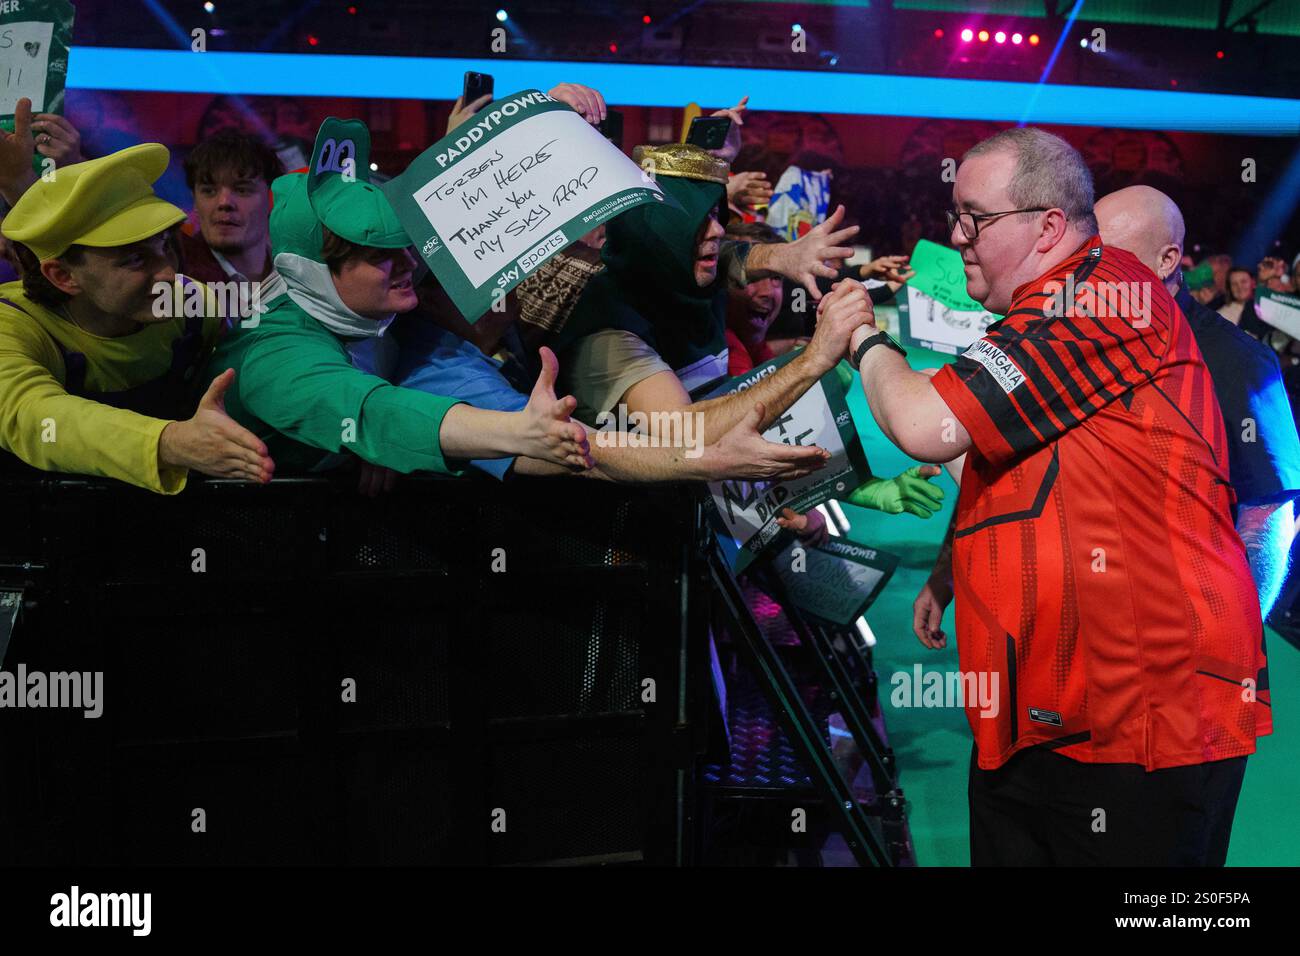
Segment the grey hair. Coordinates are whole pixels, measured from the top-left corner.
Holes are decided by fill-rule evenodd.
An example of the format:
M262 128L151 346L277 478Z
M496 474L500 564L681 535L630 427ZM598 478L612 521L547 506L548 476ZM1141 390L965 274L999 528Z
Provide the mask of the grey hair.
M1034 127L1015 127L1004 130L977 144L964 155L963 160L1002 151L1012 152L1016 158L1016 166L1009 185L1010 198L1018 208L1035 207L1060 208L1077 229L1089 237L1099 231L1094 212L1094 187L1092 175L1079 152L1058 136Z

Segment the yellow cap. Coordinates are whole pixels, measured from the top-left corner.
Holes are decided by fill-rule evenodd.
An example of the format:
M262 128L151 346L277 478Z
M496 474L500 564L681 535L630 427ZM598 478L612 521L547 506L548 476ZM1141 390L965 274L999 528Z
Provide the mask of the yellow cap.
M74 244L96 247L115 247L141 241L187 218L181 209L157 197L151 186L167 168L169 152L162 144L148 143L127 148L107 156L55 169L52 180L38 179L24 194L3 221L3 236L26 245L40 261L57 257Z

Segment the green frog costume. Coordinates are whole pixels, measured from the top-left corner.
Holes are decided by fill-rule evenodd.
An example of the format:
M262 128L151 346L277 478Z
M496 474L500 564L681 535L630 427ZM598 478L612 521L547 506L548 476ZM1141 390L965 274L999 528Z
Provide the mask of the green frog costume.
M420 470L459 475L464 470L444 459L438 440L442 419L458 400L395 386L354 366L349 346L384 333L391 320L377 321L356 314L341 301L322 256L323 226L350 242L377 248L400 249L412 244L383 193L369 181L369 132L361 121L330 118L320 128L307 174L293 173L275 179L269 232L277 278L263 295L265 312L230 333L216 351L207 373L208 381L232 367L237 373L226 398L226 412L264 441L279 469L320 470L339 461L335 456L350 451L362 459L404 473Z

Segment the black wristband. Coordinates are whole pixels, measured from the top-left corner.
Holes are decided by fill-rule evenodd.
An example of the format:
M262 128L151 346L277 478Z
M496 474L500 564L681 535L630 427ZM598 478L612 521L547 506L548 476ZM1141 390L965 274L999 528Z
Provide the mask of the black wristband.
M877 331L876 333L863 340L852 356L852 365L855 370L860 369L862 359L870 348L877 345L884 345L906 358L907 352L899 345L885 331Z

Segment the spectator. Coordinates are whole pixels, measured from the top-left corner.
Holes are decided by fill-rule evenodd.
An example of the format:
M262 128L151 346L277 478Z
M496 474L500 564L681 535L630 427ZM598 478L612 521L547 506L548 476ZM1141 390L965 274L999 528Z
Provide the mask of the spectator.
M227 417L220 404L231 377L215 380L201 401L193 390L195 375L220 332L218 318L182 317L180 309L160 309L159 287L171 292L177 272L166 233L186 217L180 209L159 199L150 188L167 166L169 152L159 144L146 144L63 169L53 180L37 180L20 198L2 225L21 262L22 282L0 286L0 446L39 469L115 478L160 493L173 494L184 488L189 468L211 475L268 481L274 466L263 443ZM7 139L1 146L0 166L10 171L31 163L31 135Z
M776 276L765 276L743 286L734 286L728 290L726 318L726 340L728 348L728 375L735 376L750 371L756 365L769 360L778 354L766 341L767 331L780 310L783 299L782 281ZM753 243L781 243L785 240L771 227L763 223L746 223L728 228L727 237ZM786 352L799 341L786 343Z
M823 461L819 450L766 442L756 430L756 419L742 422L715 443L698 446L698 455L689 447L637 447L636 443L588 430L593 468L580 474L590 477L629 482L738 479L765 480L801 477ZM490 355L462 335L467 325L435 282L429 280L420 287L423 311L397 323L396 330L401 346L393 380L403 387L463 400L477 407L516 412L527 404L527 396L516 389L503 373L501 360ZM565 473L569 470L530 456L471 461L473 467L503 481L512 474L548 475ZM366 368L373 347L366 346L354 353L360 366Z
M663 147L637 147L634 159L653 166L658 184L681 209L653 203L630 210L609 223L602 257L607 268L589 282L560 338L559 348L568 349L567 373L579 402L579 416L590 422L618 406L646 414L687 408L704 414L705 435L725 435L758 403L764 404L763 429L838 361L839 344L830 328L791 363L746 392L691 405L691 397L703 394L726 377L725 290L717 279L727 176L726 164L691 145L673 144ZM823 260L847 258L851 250L838 245L856 230L836 230L843 209L796 244L740 246L731 278L743 285L773 270L802 280L815 292L814 275L835 273Z
M198 233L181 238L186 274L205 283L233 280L244 284L265 281L272 270L269 235L270 185L284 170L277 155L260 140L248 134L227 129L197 144L185 161L186 184L194 194Z
M413 279L416 260L406 235L385 196L368 181L368 132L360 122L328 121L319 133L309 175L290 174L275 180L270 229L275 267L287 290L271 300L255 325L234 331L216 352L208 376L218 378L230 367L240 375L228 399L231 414L264 439L288 467L315 471L341 464L344 453L353 452L365 462L401 473L423 470L459 475L463 469L457 460L500 458L523 454L573 468L590 467L584 429L568 420L574 400L554 397L555 358L546 352L544 371L523 410L512 413L476 409L450 398L391 385L385 378L355 368L349 344L383 336L395 316L418 305ZM351 138L357 176L349 181L335 171L319 171L317 160L325 140Z
M1148 186L1133 186L1105 196L1095 204L1101 237L1108 245L1129 250L1161 279L1189 322L1211 377L1226 426L1229 477L1236 497L1234 524L1244 543L1264 619L1269 616L1287 573L1288 555L1294 533L1293 501L1300 492L1300 440L1274 352L1192 298L1183 284L1179 263L1185 231L1181 212L1168 196ZM1247 270L1234 268L1228 275L1233 295L1253 303L1253 278Z
M1233 324L1258 337L1263 325L1263 332L1268 330L1255 314L1254 305L1255 278L1248 268L1240 266L1232 266L1227 273L1227 300L1224 305L1217 309L1217 313Z

